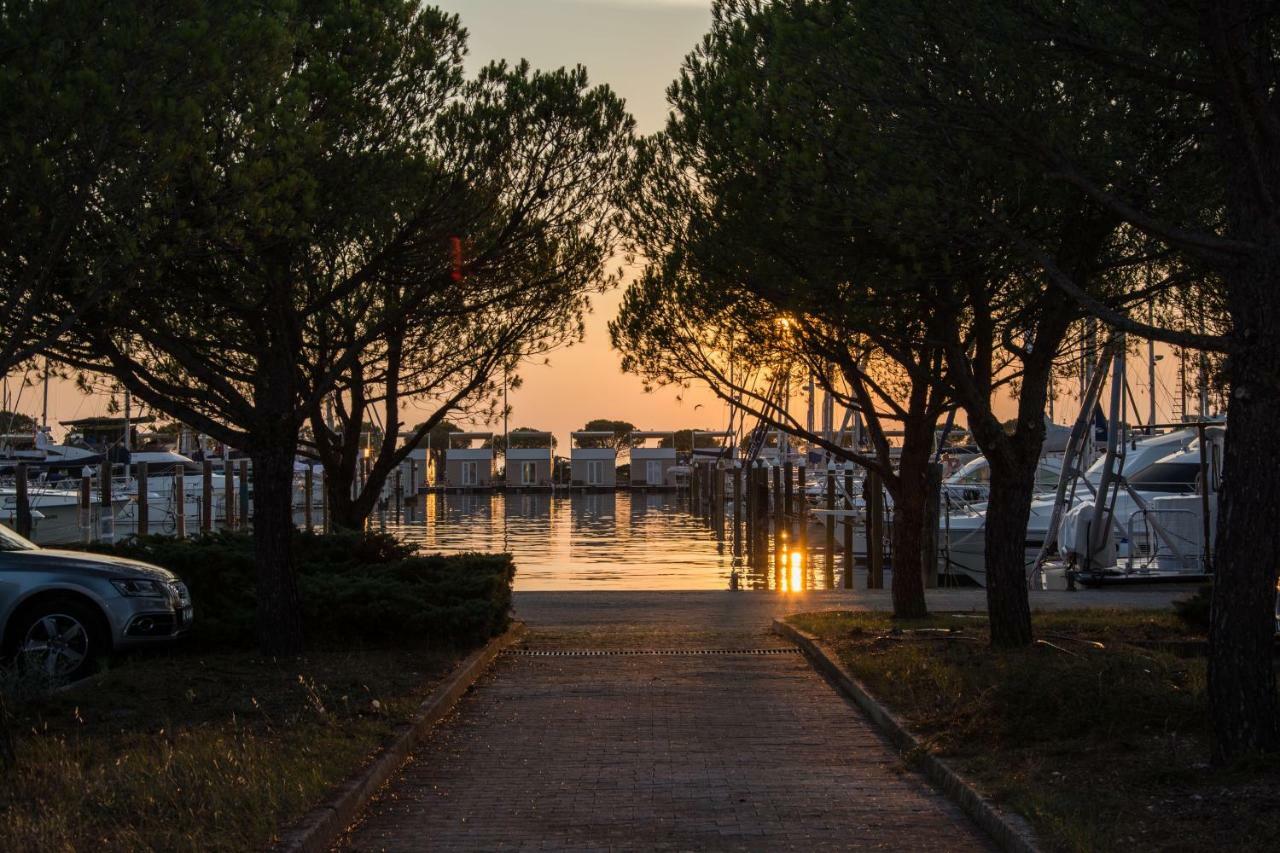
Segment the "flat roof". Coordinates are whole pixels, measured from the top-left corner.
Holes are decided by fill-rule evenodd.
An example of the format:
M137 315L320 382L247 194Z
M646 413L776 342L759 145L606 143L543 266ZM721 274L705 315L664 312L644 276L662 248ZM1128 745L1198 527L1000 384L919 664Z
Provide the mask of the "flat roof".
M635 438L659 438L674 437L677 431L645 431L635 430L630 433L630 437Z

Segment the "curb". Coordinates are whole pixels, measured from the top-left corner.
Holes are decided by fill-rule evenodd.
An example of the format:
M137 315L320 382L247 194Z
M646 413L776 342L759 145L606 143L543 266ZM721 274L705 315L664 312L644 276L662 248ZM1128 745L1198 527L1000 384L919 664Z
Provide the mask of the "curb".
M526 631L524 623L515 623L503 635L493 638L482 648L469 655L448 678L423 701L408 722L398 727L371 762L339 785L327 799L285 830L270 849L282 853L318 853L329 850L373 796L400 768L408 756L434 725L447 715L499 654L520 640Z
M1033 830L1028 822L1020 816L1002 811L942 760L932 754L924 744L908 730L904 722L876 700L821 642L817 637L776 618L772 625L773 633L795 642L817 671L825 677L842 693L856 704L889 739L897 749L922 771L926 778L954 802L987 833L1000 849L1012 853L1039 853Z

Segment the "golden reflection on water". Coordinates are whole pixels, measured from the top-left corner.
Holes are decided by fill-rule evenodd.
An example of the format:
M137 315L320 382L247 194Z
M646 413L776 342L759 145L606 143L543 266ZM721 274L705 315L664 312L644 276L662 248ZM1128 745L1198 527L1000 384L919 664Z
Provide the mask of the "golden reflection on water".
M772 589L782 592L797 592L817 584L808 574L826 558L821 554L805 554L803 548L791 549L785 530L781 537L781 561L769 554L761 564L748 564L745 553L734 556L731 532L719 540L707 524L691 515L682 495L620 491L597 493L430 494L418 497L401 524L388 523L386 529L425 553L512 552L517 566L516 590L728 590L736 562L740 589Z

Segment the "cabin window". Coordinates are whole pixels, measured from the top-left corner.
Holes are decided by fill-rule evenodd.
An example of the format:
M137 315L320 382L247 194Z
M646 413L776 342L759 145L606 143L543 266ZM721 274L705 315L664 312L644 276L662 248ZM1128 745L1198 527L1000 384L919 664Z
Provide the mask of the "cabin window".
M521 483L524 485L532 485L536 483L537 479L537 466L536 462L523 462L521 465Z
M1193 493L1197 491L1200 470L1198 462L1166 462L1155 464L1140 472L1127 478L1130 485L1140 491L1166 493Z
M474 486L479 484L478 475L478 463L475 461L466 461L462 463L462 485L467 486Z

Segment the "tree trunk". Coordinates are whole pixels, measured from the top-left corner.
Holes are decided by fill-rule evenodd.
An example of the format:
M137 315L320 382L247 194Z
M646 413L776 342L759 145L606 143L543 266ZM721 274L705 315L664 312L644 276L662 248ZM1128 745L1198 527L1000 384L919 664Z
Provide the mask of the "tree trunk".
M1000 454L992 454L987 456L991 469L990 489L985 516L984 534L987 601L992 644L1003 649L1029 645L1033 639L1027 588L1025 546L1038 454L1025 454L1025 459L999 462Z
M253 466L254 534L257 577L257 636L260 650L264 655L280 657L297 655L303 651L303 634L301 618L301 606L293 557L294 528L292 506L294 446L291 442L277 446L259 448L251 453Z
M325 488L327 493L329 520L333 530L363 531L368 515L368 510L362 513L356 500L352 497L355 480L355 473L339 464L331 468L326 466L325 471Z
M1280 563L1280 528L1274 515L1280 504L1280 483L1273 466L1258 462L1274 458L1274 429L1280 421L1280 385L1275 364L1280 347L1280 283L1273 281L1280 262L1270 267L1271 278L1258 276L1251 287L1238 287L1231 296L1235 339L1239 349L1229 358L1230 398L1214 562L1214 583L1209 644L1208 690L1215 735L1214 758L1219 763L1280 748L1277 726L1277 687L1273 661L1277 567Z
M928 616L922 572L923 523L926 517L924 503L927 494L926 481L929 448L909 448L904 446L899 465L899 485L894 496L892 543L893 549L892 595L895 618L912 619Z

